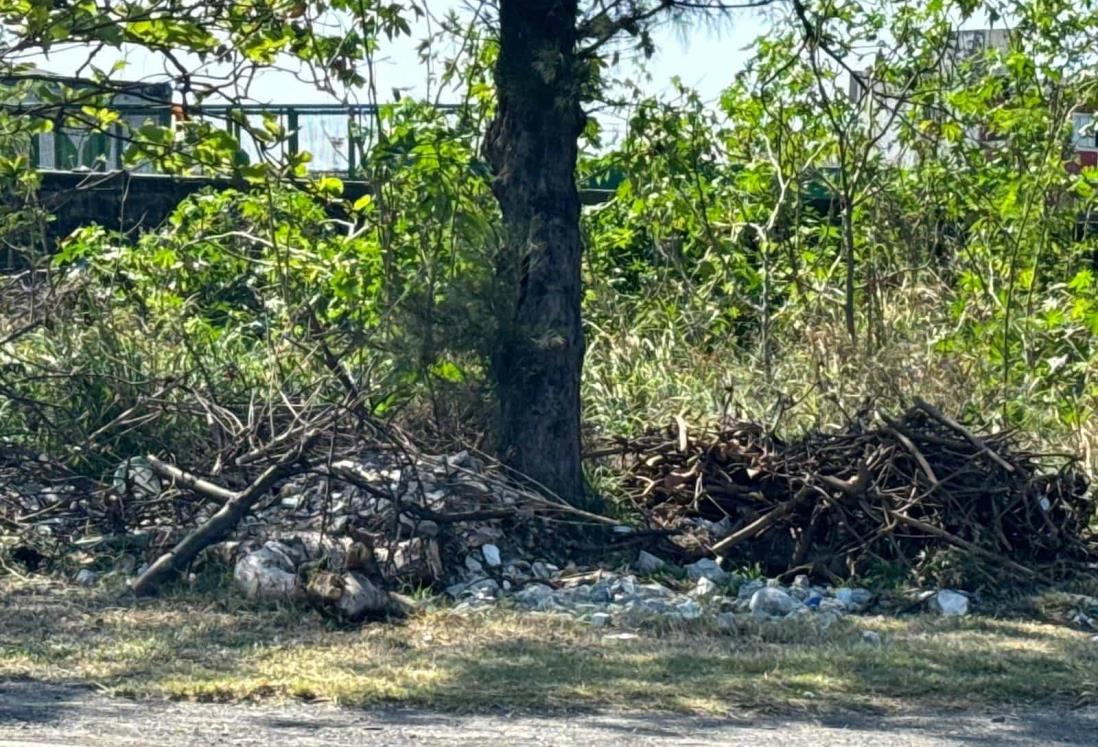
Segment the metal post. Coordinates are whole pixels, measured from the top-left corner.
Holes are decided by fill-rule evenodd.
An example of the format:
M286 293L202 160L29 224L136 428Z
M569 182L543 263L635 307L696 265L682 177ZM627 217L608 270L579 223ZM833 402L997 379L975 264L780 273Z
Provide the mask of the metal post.
M293 107L287 108L287 126L289 130L289 138L288 143L290 156L297 156L299 152L299 139L298 135L299 119L298 111Z
M123 165L123 154L124 132L121 123L116 123L114 127L115 134L113 147L115 158L115 168L121 172Z
M348 137L347 141L348 147L348 178L353 179L355 175L356 163L354 141L354 109L348 110Z
M54 159L54 168L61 171L63 166L62 151L62 140L64 136L63 131L63 118L59 116L53 131Z

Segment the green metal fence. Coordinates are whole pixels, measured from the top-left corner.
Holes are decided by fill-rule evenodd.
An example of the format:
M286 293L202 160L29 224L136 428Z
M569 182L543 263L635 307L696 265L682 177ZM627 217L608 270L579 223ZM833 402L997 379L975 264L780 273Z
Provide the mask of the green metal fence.
M253 162L265 157L283 157L308 151L312 157L308 165L309 170L355 177L360 169L365 151L371 143L378 112L377 107L370 105L339 106L333 105L251 105L245 106L213 105L185 109L166 104L143 106L116 106L122 121L109 133L98 133L68 126L56 126L52 132L36 135L31 146L32 156L39 169L76 170L83 169L102 170L122 168L125 148L131 133L150 122L169 127L173 122L178 126L185 120L206 122L231 132ZM254 137L251 130L263 131L265 118L272 118L286 135L273 149Z

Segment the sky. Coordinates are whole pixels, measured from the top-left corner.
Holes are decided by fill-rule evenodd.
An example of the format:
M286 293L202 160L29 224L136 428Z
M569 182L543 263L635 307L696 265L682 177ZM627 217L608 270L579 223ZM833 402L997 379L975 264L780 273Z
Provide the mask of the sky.
M748 58L747 46L767 28L767 19L758 11L743 10L736 13L731 20L717 25L700 24L689 27L662 26L655 31L657 54L645 63L646 74L635 64L628 62L620 65L617 72L637 82L645 93L654 95L670 91L675 77L699 91L705 100L716 100ZM395 87L414 98L426 94L426 73L415 54L416 40L425 36L426 26L413 26L413 37L384 44L376 70L377 89L383 100L391 99ZM270 71L257 78L249 92L256 103L276 104L334 103L333 97L288 72ZM128 80L153 80L165 78L162 58L139 48L130 48L123 51L107 50L101 51L95 61L100 68L106 68L121 58L127 62L127 68L115 77ZM37 56L28 60L44 70L72 76L87 59L87 48L71 47L56 50L48 56ZM431 11L440 15L462 4L462 0L437 0L431 0Z

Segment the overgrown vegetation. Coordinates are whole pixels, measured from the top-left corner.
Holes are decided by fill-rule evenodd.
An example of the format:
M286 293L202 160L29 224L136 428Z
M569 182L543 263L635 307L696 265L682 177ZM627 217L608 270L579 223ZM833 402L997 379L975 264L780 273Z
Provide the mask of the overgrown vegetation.
M787 435L840 424L879 406L896 411L917 395L966 420L1019 429L1040 448L1082 453L1094 471L1098 302L1091 214L1098 205L1098 169L1075 162L1073 115L1098 107L1090 36L1098 27L1098 15L1071 2L793 4L756 45L752 60L713 107L685 87L674 100L640 100L621 142L600 143L594 122L587 129L579 177L621 177L610 199L583 211L586 354L583 393L586 438L593 449L608 437L636 435L677 415L706 424L734 414ZM0 323L0 443L11 452L39 454L92 485L106 486L120 461L154 451L237 485L245 479L220 460L226 441L245 440L257 448L315 409L330 406L403 425L426 440L498 446L498 342L512 332L500 312L515 291L501 279L508 239L482 145L497 103L488 79L499 45L478 23L462 29L454 18L443 30L466 41L442 69L460 104L450 111L410 101L380 107L361 154L370 194L349 200L334 175L306 177L306 163L277 157L290 133L273 121L242 124L264 147L262 160L248 164L232 134L195 122L177 134L150 124L130 134L130 158L170 170L230 173L239 187L188 198L163 227L136 237L89 225L53 248L44 244L22 137L48 127L59 106L39 84L6 93L52 111L6 112L0 172L6 197L17 196L1 227L11 256ZM984 14L1010 23L1009 45L960 59L951 36L961 22ZM108 97L81 103L58 121L104 129L116 125ZM214 51L211 37L188 25L156 30L171 42ZM373 36L403 33L395 9L371 9ZM241 48L251 64L264 65L286 39L275 38L268 49ZM322 56L318 37L294 49L314 62ZM851 74L862 82L863 96L846 95ZM7 25L29 40L49 31ZM227 18L225 34L242 34L241 18ZM858 55L885 40L871 60ZM580 82L598 90L595 72ZM538 345L556 345L551 329ZM598 483L613 498L613 479Z

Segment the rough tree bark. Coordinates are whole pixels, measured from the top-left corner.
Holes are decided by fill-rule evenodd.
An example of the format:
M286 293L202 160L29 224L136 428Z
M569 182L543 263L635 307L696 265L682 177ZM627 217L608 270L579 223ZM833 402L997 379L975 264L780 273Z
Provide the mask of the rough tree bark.
M505 228L505 245L495 267L500 289L496 314L500 332L492 365L501 407L501 453L506 463L573 503L582 500L584 491L581 463L579 386L585 347L580 316L580 202L575 180L578 140L586 121L580 103L581 70L576 57L577 0L499 0L500 48L495 74L499 109L486 139L486 152L495 172L493 191L500 205Z

